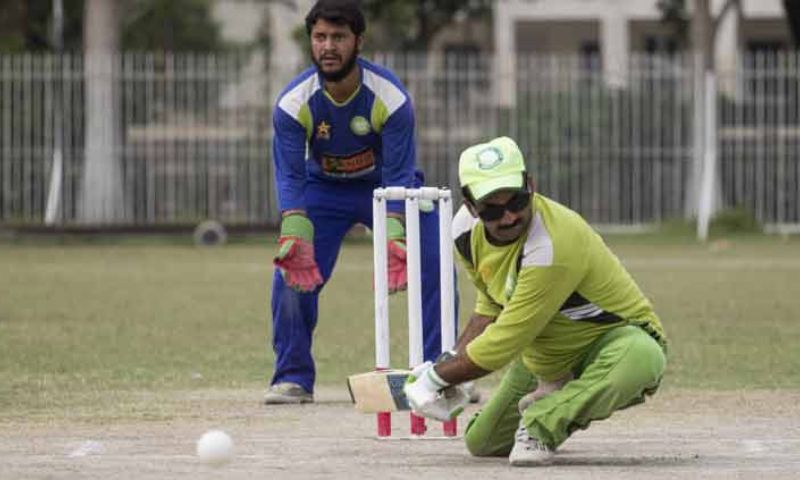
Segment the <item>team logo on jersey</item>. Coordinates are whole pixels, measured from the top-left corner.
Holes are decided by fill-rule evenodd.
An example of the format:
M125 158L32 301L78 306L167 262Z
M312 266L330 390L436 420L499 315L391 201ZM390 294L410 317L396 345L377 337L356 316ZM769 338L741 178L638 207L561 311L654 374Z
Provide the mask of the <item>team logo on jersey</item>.
M489 147L477 153L478 167L482 170L489 170L503 162L503 156L501 151L495 147Z
M366 135L370 132L371 128L370 124L367 119L362 116L356 116L352 118L350 123L350 127L353 133L357 135L362 136Z
M360 176L375 170L375 158L372 149L368 148L367 149L348 155L338 155L324 154L321 159L320 164L325 174L334 177L344 178Z
M330 135L331 125L323 120L317 125L316 134L316 138L322 140L330 140Z

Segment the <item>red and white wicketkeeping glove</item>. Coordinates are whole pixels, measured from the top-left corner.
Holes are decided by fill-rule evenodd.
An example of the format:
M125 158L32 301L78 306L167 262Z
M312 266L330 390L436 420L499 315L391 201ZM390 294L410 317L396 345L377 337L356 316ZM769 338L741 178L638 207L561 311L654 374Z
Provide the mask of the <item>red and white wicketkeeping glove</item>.
M405 230L401 221L398 218L392 217L387 218L387 246L388 268L388 287L389 293L396 293L407 289L407 257L405 235Z
M322 284L323 280L314 257L313 238L313 226L309 219L303 215L297 214L285 216L281 223L281 231L279 241L279 251L273 262L275 266L280 271L287 286L299 292L305 293L312 292Z

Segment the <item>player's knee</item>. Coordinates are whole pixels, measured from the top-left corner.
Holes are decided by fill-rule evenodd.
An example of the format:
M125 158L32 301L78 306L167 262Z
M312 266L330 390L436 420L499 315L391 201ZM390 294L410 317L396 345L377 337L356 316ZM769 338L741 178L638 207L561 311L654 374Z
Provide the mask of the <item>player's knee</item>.
M496 425L493 421L491 425L487 422L481 423L480 415L476 414L470 421L465 429L464 438L467 449L471 455L478 457L508 456L513 445L513 435L509 436L504 434L496 429Z
M481 428L475 428L476 422L478 419L478 415L474 415L470 420L465 429L464 438L467 449L472 456L490 456L491 454L488 447L489 446L485 435Z
M633 354L638 360L639 369L643 381L648 383L660 379L663 375L666 365L666 357L662 348L650 335L637 338L631 348Z
M477 417L473 416L468 423L465 429L464 436L465 443L468 450L473 456L481 456L481 450L482 452L481 444L483 443L482 439L477 438L480 436L475 431L474 424Z
M643 335L632 339L624 361L624 368L617 370L609 379L614 385L615 389L625 391L640 392L657 386L664 372L666 365L666 358L662 349L657 342L648 336Z
M469 436L465 434L465 441L467 449L472 456L481 457L494 456L492 449L487 448L488 446L487 442L482 439L478 439L476 435Z

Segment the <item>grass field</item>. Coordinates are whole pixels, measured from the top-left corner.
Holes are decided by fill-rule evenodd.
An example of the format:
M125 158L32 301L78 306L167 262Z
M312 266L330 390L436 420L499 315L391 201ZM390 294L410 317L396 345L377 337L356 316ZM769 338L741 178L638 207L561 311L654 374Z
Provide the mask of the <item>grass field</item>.
M31 243L7 242L0 244L0 419L42 421L65 416L95 418L169 418L180 405L158 403L158 392L199 389L260 388L266 385L272 364L268 308L274 243L248 241L211 249L165 242L58 243L48 241ZM608 237L611 245L655 304L671 339L670 361L664 389L800 389L800 320L800 238L736 237L702 246L685 237ZM335 275L321 297L321 317L314 341L319 384L342 385L345 375L372 367L374 350L372 323L371 244L356 240L345 244ZM392 299L394 364L402 367L406 363L404 297ZM468 316L474 296L470 287L461 281L461 318Z

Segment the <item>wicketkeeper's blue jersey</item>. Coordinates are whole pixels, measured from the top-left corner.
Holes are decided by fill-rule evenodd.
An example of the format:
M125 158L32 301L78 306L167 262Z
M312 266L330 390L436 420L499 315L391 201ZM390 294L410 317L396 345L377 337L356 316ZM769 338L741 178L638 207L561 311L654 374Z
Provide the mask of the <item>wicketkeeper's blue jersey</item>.
M342 103L336 102L323 88L322 79L314 66L303 72L290 83L278 98L273 119L275 131L273 149L279 205L280 210L304 209L304 190L307 182L354 182L375 186L415 186L414 118L410 96L392 72L359 57L357 64L361 74L361 85L349 99Z

